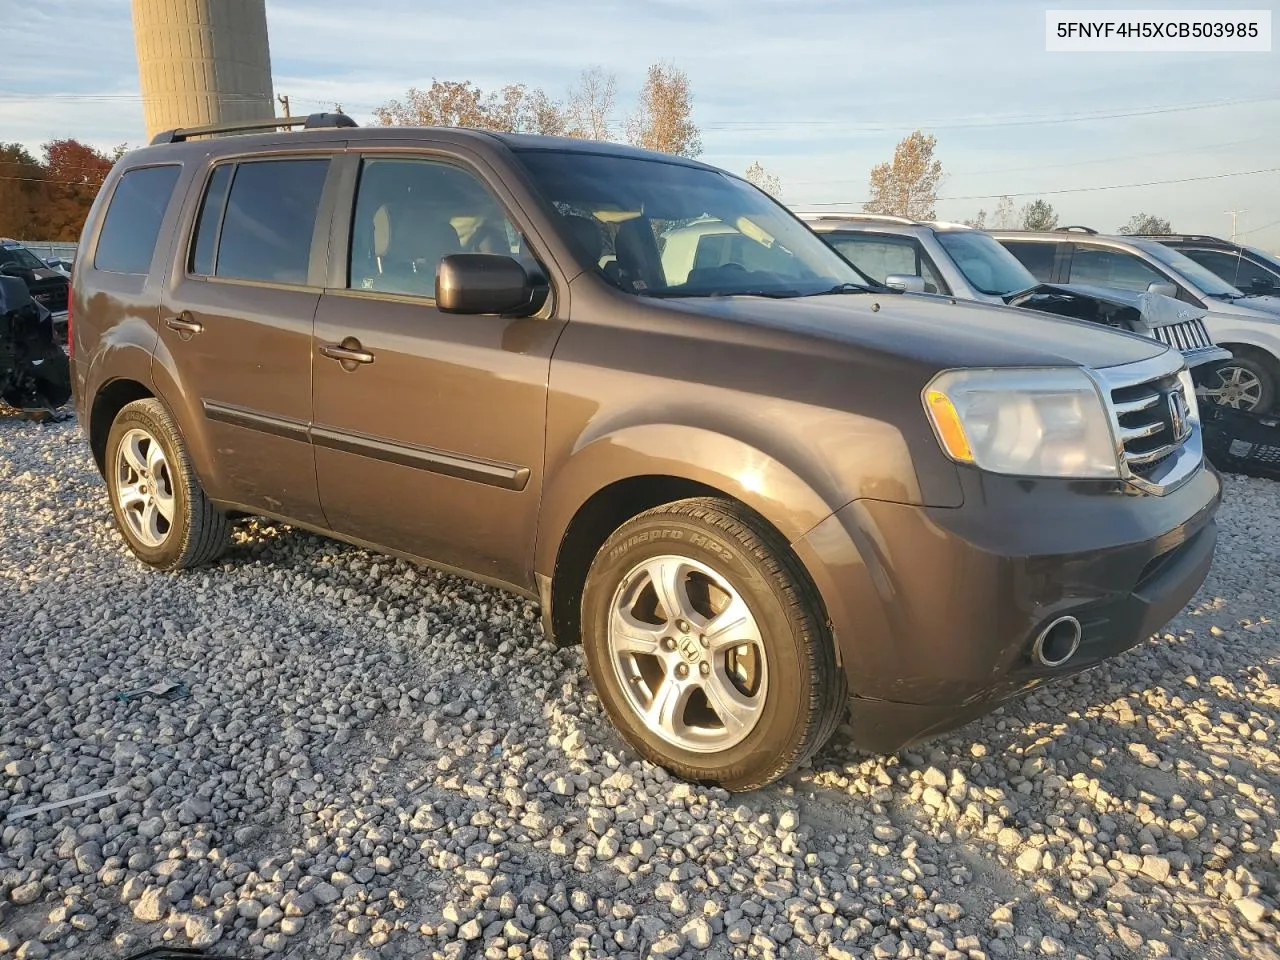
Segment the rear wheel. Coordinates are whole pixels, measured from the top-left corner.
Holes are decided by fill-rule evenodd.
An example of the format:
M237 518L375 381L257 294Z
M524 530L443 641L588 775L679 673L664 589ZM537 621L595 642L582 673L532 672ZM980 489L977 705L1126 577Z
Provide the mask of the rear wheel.
M223 551L229 539L228 517L209 502L191 466L184 441L172 417L160 401L149 398L128 403L115 418L108 437L106 456L106 479L115 523L133 553L146 564L164 570L185 569L212 561Z
M1219 404L1248 412L1265 413L1272 407L1276 397L1276 380L1271 366L1262 357L1236 349L1234 358L1220 364L1207 377L1206 394L1211 400Z
M603 544L588 574L582 601L583 642L588 668L606 711L625 738L645 757L690 780L716 783L734 791L758 788L785 774L820 748L837 725L845 707L845 681L835 663L832 640L816 593L783 539L764 522L733 501L700 497L662 506L628 521Z

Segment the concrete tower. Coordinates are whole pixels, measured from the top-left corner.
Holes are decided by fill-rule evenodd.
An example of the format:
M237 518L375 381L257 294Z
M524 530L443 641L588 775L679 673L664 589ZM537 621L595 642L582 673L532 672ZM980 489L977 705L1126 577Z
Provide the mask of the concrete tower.
M132 0L132 16L148 140L162 129L275 117L265 6L265 0Z

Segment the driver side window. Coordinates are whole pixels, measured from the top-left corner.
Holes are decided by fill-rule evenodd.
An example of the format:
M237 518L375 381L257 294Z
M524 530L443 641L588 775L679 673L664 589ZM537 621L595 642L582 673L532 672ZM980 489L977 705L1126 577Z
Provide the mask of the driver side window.
M504 255L517 259L528 269L539 269L522 236L504 215L498 202L475 176L451 164L431 160L365 159L362 163L351 230L348 288L434 298L436 268L442 257L462 252Z
M883 283L889 274L919 275L923 280L925 292L938 293L941 289L941 282L928 260L920 255L916 242L908 238L898 238L872 234L847 233L829 236L829 241L839 253L879 283Z

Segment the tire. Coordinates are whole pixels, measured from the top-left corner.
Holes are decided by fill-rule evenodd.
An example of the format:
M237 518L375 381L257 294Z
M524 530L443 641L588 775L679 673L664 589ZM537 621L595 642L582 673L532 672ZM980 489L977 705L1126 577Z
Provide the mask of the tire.
M1210 399L1218 404L1254 413L1263 414L1271 410L1276 400L1277 388L1275 364L1268 362L1269 358L1256 352L1234 348L1232 359L1218 364L1207 377L1206 388Z
M129 403L117 414L108 436L105 465L108 493L116 525L133 554L144 563L161 570L187 569L211 562L221 554L229 541L230 524L225 514L211 505L192 467L183 438L174 419L159 400L148 398Z
M582 596L583 644L588 670L606 711L622 735L643 757L686 779L743 791L763 787L807 760L831 737L847 706L845 676L835 663L833 640L817 593L782 536L735 501L698 497L654 508L621 525L600 548L588 573ZM660 589L682 613L673 618L659 598Z

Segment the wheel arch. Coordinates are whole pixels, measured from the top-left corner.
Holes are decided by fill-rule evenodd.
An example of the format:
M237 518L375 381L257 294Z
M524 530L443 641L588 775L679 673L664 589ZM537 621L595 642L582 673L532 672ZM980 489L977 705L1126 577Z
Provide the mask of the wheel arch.
M562 647L578 642L581 589L593 558L608 536L626 521L658 505L692 497L716 497L739 502L776 530L790 545L844 504L831 502L796 473L747 443L700 428L653 425L631 428L599 438L575 453L549 478L545 488L534 566L543 612L544 630ZM700 455L676 456L681 450ZM656 453L657 448L668 452L666 458Z
M100 473L105 473L106 446L111 427L122 408L136 400L154 398L154 392L141 382L128 378L118 378L102 384L94 395L89 412L88 437L93 456Z

